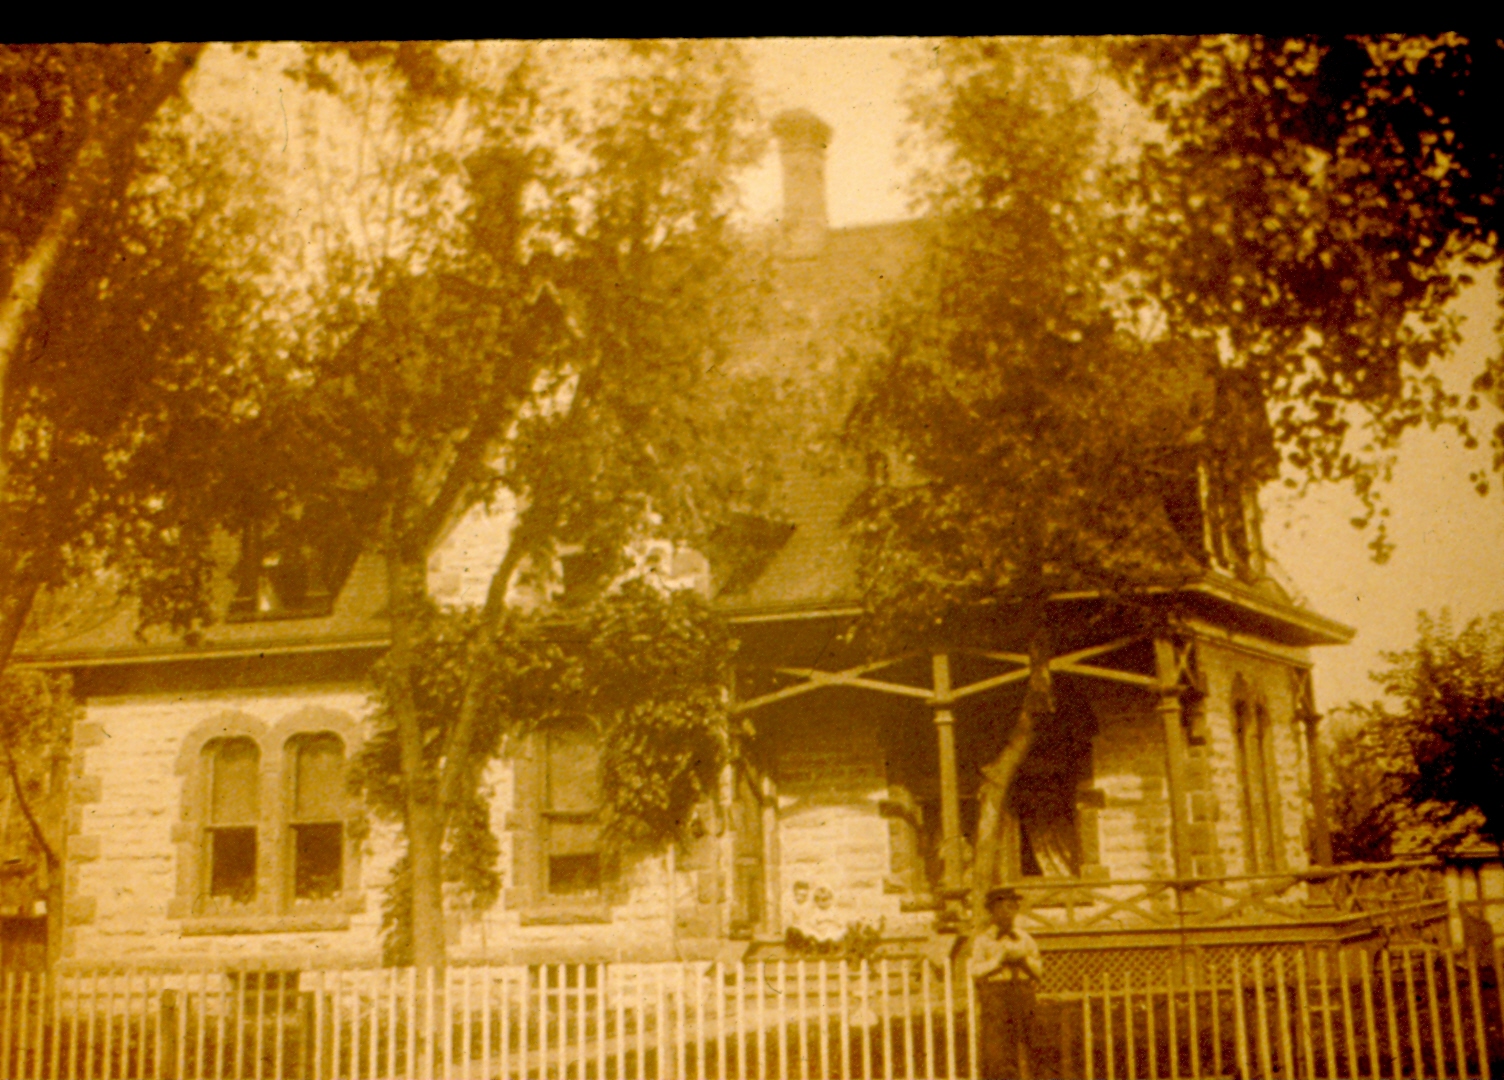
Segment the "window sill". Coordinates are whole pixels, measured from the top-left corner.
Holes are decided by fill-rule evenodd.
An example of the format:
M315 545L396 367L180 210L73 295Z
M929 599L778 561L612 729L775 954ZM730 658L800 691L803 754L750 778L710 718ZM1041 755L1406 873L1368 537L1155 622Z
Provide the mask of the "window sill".
M602 924L611 922L611 910L605 903L586 903L582 904L540 904L520 912L521 926L548 926Z
M207 936L348 930L351 922L348 913L336 912L302 913L278 915L245 915L201 916L185 919L180 930L184 936Z

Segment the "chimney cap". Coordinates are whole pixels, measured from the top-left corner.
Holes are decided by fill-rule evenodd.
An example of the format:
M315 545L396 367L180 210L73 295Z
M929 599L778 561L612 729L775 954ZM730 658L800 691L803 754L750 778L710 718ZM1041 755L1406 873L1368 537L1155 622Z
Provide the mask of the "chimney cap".
M803 147L823 149L828 146L833 129L816 115L807 109L800 108L783 111L773 118L771 126L775 136L785 148Z

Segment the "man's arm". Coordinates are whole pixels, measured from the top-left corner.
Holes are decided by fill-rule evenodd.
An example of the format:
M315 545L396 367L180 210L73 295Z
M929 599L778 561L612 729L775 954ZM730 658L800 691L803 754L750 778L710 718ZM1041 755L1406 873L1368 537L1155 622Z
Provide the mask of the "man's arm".
M1018 931L1021 954L1020 958L1030 973L1036 980L1042 978L1043 971L1042 958L1039 948L1032 936L1023 931Z
M984 977L997 969L1002 961L1002 944L989 932L985 931L973 938L968 963L968 975L974 980Z

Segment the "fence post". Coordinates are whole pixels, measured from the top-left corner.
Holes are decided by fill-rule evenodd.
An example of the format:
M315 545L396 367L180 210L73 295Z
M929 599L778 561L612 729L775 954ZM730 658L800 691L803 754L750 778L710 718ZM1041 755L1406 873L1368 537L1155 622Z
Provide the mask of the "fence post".
M1456 864L1450 864L1445 867L1443 876L1447 909L1447 917L1449 944L1453 950L1459 950L1465 947L1464 927L1461 906L1461 885L1460 872Z
M160 996L157 1053L158 1068L168 1080L179 1080L176 1065L178 1059L177 1048L178 1029L177 1018L179 1008L177 990L164 988Z

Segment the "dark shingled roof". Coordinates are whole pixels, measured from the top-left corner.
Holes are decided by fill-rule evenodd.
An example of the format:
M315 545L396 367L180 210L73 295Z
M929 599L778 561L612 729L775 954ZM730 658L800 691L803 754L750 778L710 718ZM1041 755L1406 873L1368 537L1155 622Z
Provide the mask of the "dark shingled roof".
M900 222L828 230L822 250L810 257L774 259L771 289L764 303L758 332L739 343L736 361L742 367L795 385L817 370L829 371L842 352L864 334L886 291L906 274L922 255L926 226L921 222ZM751 583L719 594L716 603L728 613L747 614L846 606L857 602L855 553L840 522L865 480L845 462L811 459L802 446L784 447L781 482L773 497L772 513L793 525L785 541Z

